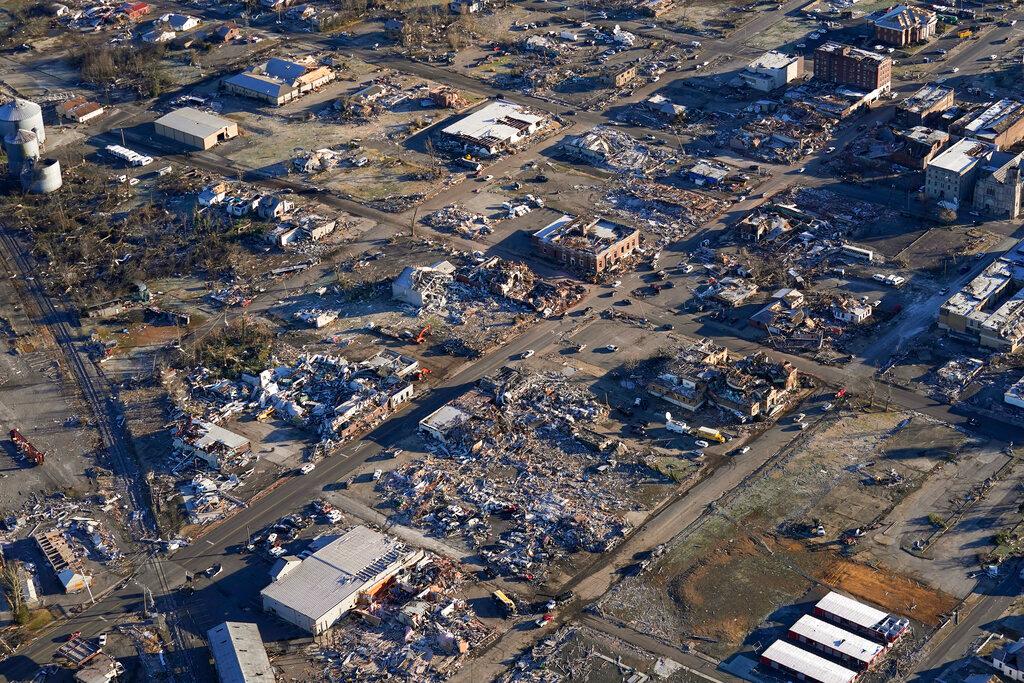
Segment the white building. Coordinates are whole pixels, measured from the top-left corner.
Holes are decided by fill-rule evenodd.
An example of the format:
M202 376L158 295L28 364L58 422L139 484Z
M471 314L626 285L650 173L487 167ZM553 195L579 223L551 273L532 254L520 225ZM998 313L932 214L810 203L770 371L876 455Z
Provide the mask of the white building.
M514 148L541 129L547 120L543 116L530 113L522 106L507 100L497 100L486 105L450 124L441 131L448 141L460 146L466 151L484 157L490 157Z
M359 525L318 550L261 592L264 609L310 633L317 634L324 632L354 608L361 598L370 598L402 570L420 561L425 555L422 550L410 549L395 539Z
M950 202L956 204L970 197L973 191L979 170L984 163L990 160L997 149L996 145L973 139L962 139L928 162L926 169L925 195L933 200Z
M268 657L257 625L253 623L233 622L224 622L208 631L207 636L220 683L274 683L276 678Z
M858 677L857 672L843 667L815 654L802 649L786 641L777 640L761 653L760 660L762 665L805 681L812 681L818 683L853 683Z
M799 55L789 55L774 51L769 51L749 64L739 75L745 85L755 90L767 92L780 88L804 75L804 58Z
M994 667L1004 676L1015 681L1024 681L1024 638L998 648L989 656L988 663Z
M1010 386L1004 394L1004 402L1012 406L1019 408L1024 409L1024 375L1017 382Z

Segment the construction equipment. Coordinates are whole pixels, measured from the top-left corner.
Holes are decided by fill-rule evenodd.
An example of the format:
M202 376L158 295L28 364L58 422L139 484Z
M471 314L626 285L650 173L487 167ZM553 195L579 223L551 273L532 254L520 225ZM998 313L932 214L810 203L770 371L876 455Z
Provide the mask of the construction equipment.
M27 460L34 465L41 465L45 460L45 454L36 448L16 429L11 429L10 436L20 454Z
M431 333L432 327L429 323L421 329L419 333L415 339L415 343L418 345L423 343L426 337Z
M275 410L273 406L269 406L258 413L256 416L257 421L263 422L271 418L274 414Z
M424 367L420 367L415 374L415 379L418 381L424 380L428 374L429 376L432 372L431 368Z
M517 614L517 607L514 601L512 601L502 590L497 590L492 593L492 596L504 612L506 618Z

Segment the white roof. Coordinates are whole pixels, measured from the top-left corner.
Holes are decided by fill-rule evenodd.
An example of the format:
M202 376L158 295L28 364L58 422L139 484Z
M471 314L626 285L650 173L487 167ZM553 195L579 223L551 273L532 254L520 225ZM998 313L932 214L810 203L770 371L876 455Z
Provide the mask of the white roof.
M816 604L816 608L841 618L849 622L865 628L872 628L884 621L889 615L885 612L833 591L826 595Z
M810 615L804 615L789 629L792 633L802 636L809 641L821 644L856 660L867 664L871 662L884 650L883 646Z
M397 570L396 565L402 564L415 551L411 551L398 540L363 526L358 526L345 533L302 561L300 565L262 591L261 595L268 597L315 621L327 614L345 600L365 587L374 584L379 578Z
M211 652L213 656L220 683L273 683L276 679L257 626L253 623L235 622L225 622L207 631L207 635Z
M513 120L529 125L536 125L544 120L542 116L527 113L521 105L505 100L498 100L487 105L449 125L443 129L443 133L479 140L488 139L498 141L509 140L519 135L522 130L504 121Z
M798 56L790 55L775 51L769 51L759 57L749 64L749 68L753 70L763 69L765 70L782 69L787 67L798 59Z
M426 427L432 428L442 432L459 425L469 420L471 416L462 410L452 405L444 405L426 417L421 420L420 425Z
M852 683L857 677L857 673L783 640L776 640L760 655L764 658L785 667L791 671L803 674L807 679L821 683Z
M247 447L250 443L249 439L217 425L209 422L196 420L196 424L206 431L203 435L194 440L193 445L198 448L205 450L217 443L220 443L232 450Z
M962 174L995 151L995 147L989 143L969 138L965 138L951 146L928 163L929 168L934 167L958 174Z
M155 123L192 135L205 138L218 133L226 127L230 126L233 122L221 117L190 107L186 107L171 112L158 119Z

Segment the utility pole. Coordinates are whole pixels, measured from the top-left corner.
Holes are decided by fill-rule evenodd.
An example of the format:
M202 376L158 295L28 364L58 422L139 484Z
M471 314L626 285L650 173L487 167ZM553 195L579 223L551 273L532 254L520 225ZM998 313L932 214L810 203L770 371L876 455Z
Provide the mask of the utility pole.
M416 235L416 226L419 208L417 205L414 209L410 222L410 237L415 239Z

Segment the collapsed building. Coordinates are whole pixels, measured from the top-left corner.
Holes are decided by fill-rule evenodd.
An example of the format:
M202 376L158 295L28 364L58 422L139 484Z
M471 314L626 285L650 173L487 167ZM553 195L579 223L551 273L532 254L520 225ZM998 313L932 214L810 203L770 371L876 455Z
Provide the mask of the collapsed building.
M1003 352L1017 352L1024 344L1024 240L993 262L959 291L954 294L940 307L938 322L939 327L955 337L963 338L982 347Z
M743 423L758 417L770 418L784 409L799 383L798 371L787 361L780 362L772 361L762 352L731 362L727 351L706 339L689 341L677 349L673 357L663 362L654 379L647 384L647 392L691 412L696 412L707 405L719 408L731 413Z
M398 519L443 538L459 534L498 573L527 580L538 580L553 561L576 552L603 552L619 542L629 527L623 512L642 502L628 500L628 492L653 471L640 463L626 463L624 450L607 453L617 440L600 437L594 427L607 416L607 408L588 389L558 373L532 374L510 366L480 381L479 388L469 391L423 419L419 426L432 453L384 476L378 487L387 504L394 505Z
M1024 139L1024 103L1007 98L993 103L979 111L972 111L951 123L950 133L964 137L973 138L990 144L999 150L1005 150Z
M913 126L929 125L937 119L939 115L953 107L955 91L953 87L932 83L924 86L910 96L897 103L896 113L897 119L906 125Z

